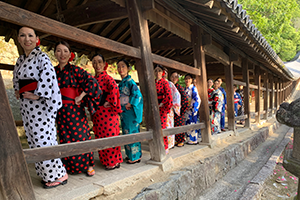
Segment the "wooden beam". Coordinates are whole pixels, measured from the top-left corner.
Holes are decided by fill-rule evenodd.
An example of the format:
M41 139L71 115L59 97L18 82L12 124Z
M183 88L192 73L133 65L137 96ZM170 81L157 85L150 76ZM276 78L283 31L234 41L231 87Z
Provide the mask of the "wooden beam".
M195 1L192 2L184 0L177 0L178 3L182 5L183 5L184 8L188 10L192 10L196 12L205 13L209 15L220 15L221 13L221 9L216 7L213 7L209 9L206 8L208 7L204 4L199 4L195 3Z
M5 70L9 70L13 71L14 69L14 65L0 63L0 69Z
M205 6L211 8L212 8L214 4L214 0L188 0L186 1L190 1L194 3L195 4Z
M97 139L79 142L74 143L62 144L56 146L52 146L30 149L23 149L25 155L26 161L29 163L39 162L44 160L48 160L56 158L61 158L76 155L93 151L96 151L109 148L137 142L148 141L153 139L153 135L152 131L148 131L144 132L127 135L121 135L113 137Z
M224 68L225 74L226 91L227 97L227 113L228 129L234 131L235 131L236 124L235 124L234 105L234 99L233 78L233 62L230 62L230 65L225 66L225 70Z
M153 0L141 0L140 3L141 3L141 7L143 12L154 9L155 7L155 1Z
M248 62L249 61L245 58L243 58L242 61L242 68L243 80L246 84L246 85L243 90L244 90L244 97L243 101L244 107L244 114L248 116L250 116L250 100L249 102L250 96L250 89L249 84L250 86L249 79ZM245 127L250 128L251 126L251 117L245 119Z
M202 43L203 30L201 30L199 26L194 25L193 27L192 25L192 40L193 48L194 62L194 66L200 70L200 74L196 76L196 87L198 90L199 95L202 103L200 107L199 112L200 121L204 122L206 128L201 130L202 142L205 143L209 143L209 145L212 141L211 136L211 127L209 115L209 108L207 102L208 102L207 83L207 76L205 60L205 54Z
M237 80L233 80L233 84L239 85L246 86L246 82L239 81Z
M255 66L255 85L257 85L257 90L255 92L255 112L259 114L255 117L255 119L256 123L260 123L260 102L261 86L261 74L259 66Z
M89 3L68 9L61 12L61 15L65 16L64 17L64 23L74 26L78 27L110 21L122 19L126 18L128 16L126 8L122 7L111 1L95 1ZM54 14L51 18L55 18Z
M177 49L184 48L188 48L192 46L191 42L189 42L181 38L174 36L170 37L167 37L151 39L151 45L152 51L162 50Z
M26 10L21 9L3 2L0 2L0 20L6 21L15 24L22 26L29 26L38 31L43 32L65 39L80 43L89 46L110 51L134 58L141 59L141 50L137 48L114 41L91 33L77 28L48 18L31 12ZM191 70L193 74L197 74L200 72L194 68L189 66L158 55L153 54L153 62L157 64L161 64L168 67L176 69L181 69L181 71L189 72Z
M208 34L205 34L202 36L202 40L203 46L208 45L212 45L212 36Z
M35 199L35 197L31 180L22 150L21 143L14 122L13 116L10 107L4 84L3 79L0 72L0 104L1 108L0 115L0 167L0 172L1 176L0 181L0 199L7 200Z
M214 45L207 45L205 46L204 47L204 51L206 55L210 55L209 56L214 58L219 61L225 65L229 65L229 57L225 52Z
M182 126L177 127L169 128L163 130L163 136L167 136L176 134L184 132L188 132L188 131L201 129L201 130L205 128L205 124L203 123L196 123L198 124L194 124Z
M164 147L163 139L162 135L163 135L160 118L155 82L153 66L153 54L151 54L150 35L149 37L148 23L137 0L126 0L126 5L129 17L133 46L137 47L141 49L141 60L137 60L136 65L138 72L139 80L141 87L142 92L144 96L144 107L145 119L147 123L147 130L153 129L153 140L149 141L151 159L158 162L162 162L166 157L166 153Z

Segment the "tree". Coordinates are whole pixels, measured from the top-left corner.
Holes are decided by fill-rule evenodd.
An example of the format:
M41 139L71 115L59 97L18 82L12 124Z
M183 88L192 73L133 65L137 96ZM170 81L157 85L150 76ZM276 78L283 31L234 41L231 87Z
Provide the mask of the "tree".
M300 49L300 34L295 27L295 23L299 17L299 0L287 0L283 1L277 0L240 0L239 2L247 12L251 19L255 25L265 38L274 50L283 61L287 61L292 59Z

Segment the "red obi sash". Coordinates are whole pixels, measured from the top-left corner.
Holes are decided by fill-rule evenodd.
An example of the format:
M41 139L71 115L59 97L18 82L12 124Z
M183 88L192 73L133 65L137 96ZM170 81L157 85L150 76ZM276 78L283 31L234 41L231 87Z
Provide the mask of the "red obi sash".
M75 97L80 95L79 94L79 93L77 88L70 87L68 88L60 88L60 89L62 96L62 102L63 104L67 104L74 103L75 101Z
M23 98L23 95L21 95L25 92L32 92L32 93L36 90L37 86L37 81L33 79L20 79L19 82L19 93L21 98Z

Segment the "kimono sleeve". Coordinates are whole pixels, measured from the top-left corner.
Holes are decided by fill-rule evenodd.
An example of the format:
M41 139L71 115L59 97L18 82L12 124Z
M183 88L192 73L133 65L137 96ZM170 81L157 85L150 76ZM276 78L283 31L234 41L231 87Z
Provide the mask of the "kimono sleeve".
M164 106L165 110L169 112L170 108L171 110L172 104L172 100L173 102L171 90L168 82L164 80L162 83L163 84L164 92L164 98L162 102L163 104L163 108Z
M192 92L192 100L194 101L193 103L193 107L192 105L193 109L193 113L197 113L199 109L201 102L201 100L197 90L196 87L193 87Z
M115 81L114 79L109 76L107 77L109 77L107 81L107 85L108 93L106 99L107 103L108 101L113 108L113 111L116 113L120 113L122 112L120 102L120 95L118 86Z
M130 85L130 91L129 102L132 106L133 109L136 116L136 119L137 123L141 123L142 122L143 112L143 97L139 89L136 84L132 79L129 83Z
M21 61L21 57L19 57L14 67L13 76L13 86L15 91L18 91L19 89L18 79L17 76L17 72L20 66Z
M101 95L101 91L98 83L96 79L89 73L83 69L79 67L75 67L75 74L77 75L77 79L79 80L80 87L86 94L92 98L97 98Z
M178 85L178 87L177 88L181 96L181 108L180 113L182 117L184 114L185 114L189 107L188 106L188 99L184 90L182 86Z
M44 54L40 54L38 59L39 63L39 78L37 86L37 88L34 93L34 94L39 96L48 100L51 99L52 93L54 93L53 90L54 85L57 84L56 74L53 67L51 62L47 55L43 53Z

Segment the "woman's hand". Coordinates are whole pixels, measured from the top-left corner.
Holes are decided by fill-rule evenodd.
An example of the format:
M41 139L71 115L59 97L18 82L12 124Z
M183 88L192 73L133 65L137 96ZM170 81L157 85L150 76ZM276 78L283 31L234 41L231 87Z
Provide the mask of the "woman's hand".
M131 104L129 103L128 102L125 106L126 110L130 110L131 108Z
M106 108L112 107L111 106L109 102L108 102L106 102L102 105Z
M75 103L76 105L80 105L81 103L81 101L86 94L85 92L82 92L79 96L75 97Z
M40 97L31 92L25 91L27 92L25 92L22 94L24 98L34 100L38 100Z
M15 90L15 95L16 99L20 99L20 97L19 90L17 90L16 92Z
M161 107L163 107L163 103L160 103L159 105L159 109Z

